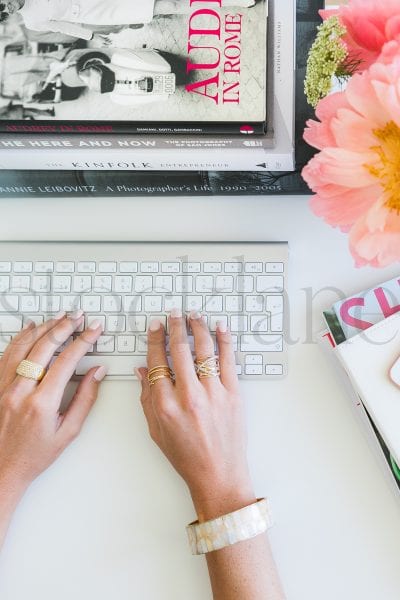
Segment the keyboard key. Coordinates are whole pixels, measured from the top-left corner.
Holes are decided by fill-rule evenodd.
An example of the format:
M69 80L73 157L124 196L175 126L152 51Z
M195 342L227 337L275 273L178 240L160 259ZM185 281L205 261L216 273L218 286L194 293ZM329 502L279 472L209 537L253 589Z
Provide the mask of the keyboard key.
M115 315L107 317L106 331L110 332L114 332L121 333L125 331L126 324L125 321L125 316L118 315Z
M99 312L101 309L101 296L94 296L86 295L82 297L82 309L86 312Z
M203 300L202 296L194 295L196 296L187 296L186 299L186 310L187 312L198 311L202 311L203 309Z
M214 281L212 276L211 276L200 275L196 277L195 282L195 290L196 292L205 293L209 293L213 291L213 285Z
M123 311L126 313L137 313L141 311L142 307L142 297L139 295L133 295L129 296L124 296L123 301Z
M263 263L259 262L246 262L245 265L245 272L248 273L262 273L263 271Z
M269 331L269 320L267 316L263 315L252 315L250 319L250 330L253 332L264 333Z
M206 296L205 299L205 311L209 313L216 312L222 312L223 310L223 296L219 295L217 296Z
M270 313L271 331L274 332L283 332L283 321L284 305L284 301L283 296L266 296L266 311Z
M260 295L256 295L258 296L247 296L246 299L246 311L249 312L263 312L264 306L264 297Z
M138 263L136 262L121 262L120 265L120 273L136 273L138 270Z
M96 263L94 262L78 262L77 265L77 272L82 273L95 273L96 271Z
M173 291L173 280L172 276L166 275L168 276L156 276L155 279L154 291L158 293L172 293Z
M243 270L243 263L239 262L226 262L228 263L224 263L224 269L226 273L241 273Z
M93 315L86 315L86 327L89 327L92 323L96 321L100 321L101 327L103 332L106 328L106 320L105 316Z
M136 276L134 282L134 288L135 292L140 293L146 292L147 293L151 292L153 288L153 280L152 276Z
M240 346L241 351L246 352L283 352L283 336L279 335L264 334L262 335L248 335L241 335Z
M267 262L265 266L265 271L268 273L283 273L284 271L284 264L280 262Z
M117 356L107 355L102 356L86 356L82 358L77 367L76 372L77 375L84 375L93 367L101 365L106 366L109 376L132 376L133 370L136 367L145 367L146 361L144 356L137 356L121 355Z
M161 272L164 273L179 273L180 271L180 266L181 266L180 262L168 262L166 263L161 263Z
M227 328L228 326L228 317L225 315L211 315L209 319L209 325L210 331L215 332L216 332L218 323L223 322Z
M127 318L127 331L132 332L145 332L146 330L146 323L147 319L146 316L142 315L134 316L129 315Z
M254 279L252 276L246 275L238 275L236 282L236 290L241 293L252 293L254 290Z
M41 275L37 276L33 276L32 279L31 290L35 292L39 292L47 293L51 291L51 277L47 275Z
M65 295L67 296L62 296L62 310L69 312L72 312L77 310L81 308L81 301L80 296L74 295L69 295L71 296Z
M175 280L175 291L178 293L192 293L193 289L193 277L188 275L184 275L186 276L176 276L174 280Z
M266 375L276 375L280 376L283 375L283 365L281 364L277 364L273 365L266 365L266 370L265 368Z
M9 290L10 288L10 277L8 276L3 275L1 276L0 277L0 291L1 293Z
M144 311L147 312L161 312L162 310L162 305L163 297L161 296L145 296L144 299Z
M22 327L22 316L4 315L0 315L0 332L15 333L20 331Z
M263 367L262 365L258 365L252 364L253 365L246 364L245 369L245 374L248 375L263 375Z
M183 297L181 296L165 296L164 301L164 311L168 313L169 313L175 308L182 310L183 310Z
M115 348L115 337L113 336L107 335L105 336L100 336L97 341L96 346L96 351L100 353L107 352L114 352Z
M284 281L283 276L275 276L271 275L269 276L257 276L257 280L256 289L257 292L272 293L276 293L283 292Z
M141 335L140 334L137 338L137 352L143 354L147 354L147 336Z
M13 276L11 280L11 290L14 292L18 291L21 292L26 292L31 291L30 285L31 286L30 276L27 276L23 275L21 276Z
M130 293L132 292L133 284L133 279L132 277L128 275L129 276L116 276L114 279L114 291L118 293Z
M74 262L67 262L63 261L61 262L57 262L56 265L56 272L67 273L73 273L75 270L75 266Z
M203 265L203 272L206 273L218 273L222 272L222 263L218 262L205 262Z
M94 278L93 291L98 292L111 292L112 290L112 277L107 275L102 275L100 276L95 276Z
M0 313L3 313L14 312L18 311L19 301L19 296L15 295L1 295L0 298Z
M117 348L118 352L132 352L132 354L135 350L136 342L136 340L135 336L118 336L117 341Z
M231 323L230 328L232 332L246 332L248 329L248 320L247 316L243 315L232 315L231 318Z
M67 293L71 292L72 281L71 276L66 275L64 276L57 276L57 275L52 278L53 288L53 292L58 293Z
M22 297L21 295L20 308L21 312L25 313L28 312L37 312L39 311L40 303L40 297L38 296L23 295Z
M233 276L227 275L223 276L217 276L216 279L215 287L217 292L222 293L232 293L234 290L234 280Z
M54 263L50 261L40 261L36 263L35 264L35 272L38 273L42 273L53 272L54 268Z
M182 263L182 272L185 273L200 273L201 271L201 263L199 262L186 262Z
M19 261L14 263L14 269L13 269L15 273L31 273L33 270L33 266L32 262L23 262Z
M141 264L141 269L140 269L142 273L155 273L159 272L159 263L157 262L144 262L142 263Z
M41 310L46 313L51 313L58 312L60 311L61 303L61 297L59 296L41 296Z
M78 275L73 277L72 287L72 291L81 293L84 292L90 292L92 288L92 278L91 276L83 275Z
M6 262L2 261L4 262L0 262L0 273L6 273L11 272L11 262Z
M99 263L98 270L99 273L115 273L117 270L117 263L112 261L113 262L105 262L105 261Z
M250 355L246 355L245 360L246 365L262 365L263 363L263 356L260 354L248 354Z
M4 353L4 352L8 346L12 339L11 336L6 335L2 335L0 338L0 353Z
M103 310L106 312L117 312L117 313L121 312L122 303L122 299L121 296L104 296L103 299Z
M241 312L243 309L243 297L241 296L227 296L225 302L225 310L228 312Z

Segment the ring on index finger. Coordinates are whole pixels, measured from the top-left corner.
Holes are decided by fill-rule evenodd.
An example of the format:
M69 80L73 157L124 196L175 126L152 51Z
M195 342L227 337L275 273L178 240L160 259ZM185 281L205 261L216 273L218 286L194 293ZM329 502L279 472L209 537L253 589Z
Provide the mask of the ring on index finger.
M220 376L220 371L219 358L215 355L208 357L195 360L195 367L196 373L199 379L210 378L216 378Z

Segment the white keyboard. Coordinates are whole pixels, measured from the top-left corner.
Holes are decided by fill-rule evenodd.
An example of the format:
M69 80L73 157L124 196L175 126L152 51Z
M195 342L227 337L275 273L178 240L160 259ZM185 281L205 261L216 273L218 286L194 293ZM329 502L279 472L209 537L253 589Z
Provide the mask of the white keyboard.
M76 375L81 376L93 365L104 364L108 367L108 379L134 379L133 367L145 365L147 347L146 332L151 319L157 317L167 326L167 315L175 306L187 313L198 311L203 312L213 335L218 321L224 321L232 332L237 358L237 371L240 377L253 380L282 378L288 370L285 341L286 281L288 248L286 243L24 243L0 243L0 354L27 318L39 324L57 312L84 309L86 325L97 318L101 320L105 331L91 351L79 364ZM193 339L189 333L189 341L193 349Z

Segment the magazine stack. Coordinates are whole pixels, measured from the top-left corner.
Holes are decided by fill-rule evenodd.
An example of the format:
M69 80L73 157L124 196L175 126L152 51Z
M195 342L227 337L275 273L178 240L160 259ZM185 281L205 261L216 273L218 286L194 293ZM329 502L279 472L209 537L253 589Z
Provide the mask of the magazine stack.
M271 0L144 0L133 8L130 0L81 0L52 3L47 0L11 0L0 3L0 195L67 194L138 195L156 193L279 193L282 180L298 191L299 180L291 181L295 170L294 140L296 1Z

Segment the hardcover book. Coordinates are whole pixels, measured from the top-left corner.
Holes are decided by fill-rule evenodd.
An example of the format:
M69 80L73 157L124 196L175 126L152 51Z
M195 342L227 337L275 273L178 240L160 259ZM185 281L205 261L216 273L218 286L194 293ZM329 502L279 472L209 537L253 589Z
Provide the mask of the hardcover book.
M116 131L146 134L258 133L265 134L267 127L267 28L268 0L142 0L139 4L127 0L61 0L53 3L46 0L11 0L0 4L0 130L9 132L52 133L107 133Z

